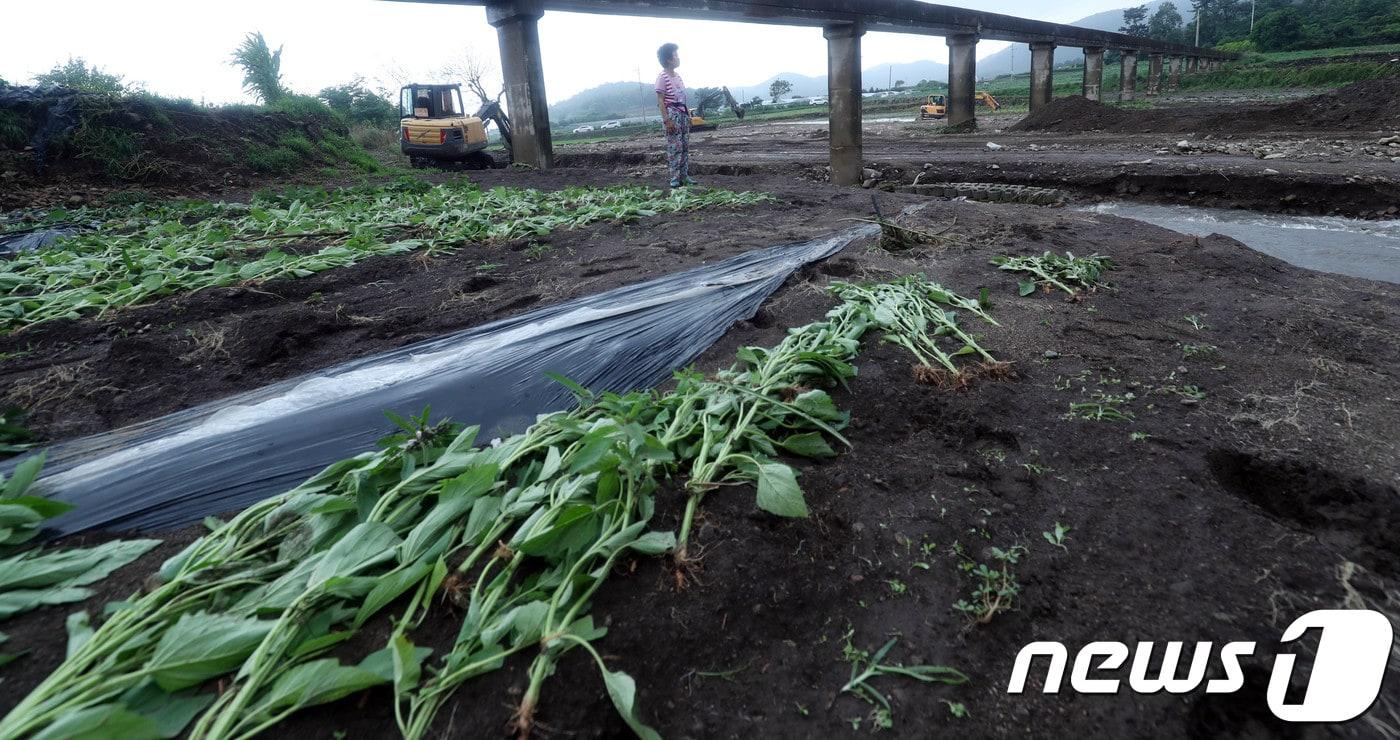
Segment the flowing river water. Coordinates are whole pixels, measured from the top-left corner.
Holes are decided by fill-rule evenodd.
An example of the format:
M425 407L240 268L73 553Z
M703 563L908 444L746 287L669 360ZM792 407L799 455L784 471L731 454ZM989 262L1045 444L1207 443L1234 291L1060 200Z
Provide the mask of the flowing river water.
M1293 216L1247 211L1121 202L1109 202L1086 207L1079 210L1134 219L1187 234L1201 236L1219 234L1231 237L1256 250L1298 266L1321 271L1400 284L1400 220L1371 221L1331 216Z

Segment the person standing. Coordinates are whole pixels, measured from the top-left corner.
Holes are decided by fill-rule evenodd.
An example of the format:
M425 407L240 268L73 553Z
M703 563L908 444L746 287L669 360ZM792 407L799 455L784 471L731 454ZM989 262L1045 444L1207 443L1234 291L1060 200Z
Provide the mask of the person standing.
M677 44L665 43L658 50L658 59L663 68L656 81L655 90L666 134L668 167L670 178L669 186L673 188L697 184L689 177L688 164L688 140L691 116L687 103L686 89L683 81L676 71L680 63Z

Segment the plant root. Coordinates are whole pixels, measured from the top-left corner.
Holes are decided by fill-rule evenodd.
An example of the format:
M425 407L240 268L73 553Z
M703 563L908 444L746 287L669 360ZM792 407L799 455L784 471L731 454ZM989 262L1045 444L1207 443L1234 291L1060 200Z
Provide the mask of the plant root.
M687 589L691 584L700 585L702 582L698 575L703 571L704 548L697 545L688 545L671 555L671 572L674 590L678 592ZM691 555L692 550L697 554Z
M520 740L526 740L530 737L535 725L533 716L535 707L532 699L527 696L513 714L507 725L507 729L511 736Z
M973 367L972 374L978 378L996 381L1017 379L1018 375L1010 362L1000 361L985 361Z
M921 364L912 366L912 373L916 382L932 386L941 390L963 390L969 387L973 378L970 373L949 371L943 368L939 368Z

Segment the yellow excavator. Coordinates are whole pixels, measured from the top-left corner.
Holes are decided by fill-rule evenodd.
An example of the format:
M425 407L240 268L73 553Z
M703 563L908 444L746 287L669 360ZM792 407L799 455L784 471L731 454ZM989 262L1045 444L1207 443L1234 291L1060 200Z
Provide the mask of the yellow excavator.
M465 114L460 84L414 84L401 87L400 149L414 167L458 164L473 168L488 168L496 165L486 150L488 144L486 123L495 123L507 149L511 147L511 133L509 121L497 102L487 102L476 115Z
M942 119L946 117L946 101L943 95L929 96L920 107L919 120L925 120ZM974 97L975 103L980 103L994 111L1000 108L999 102L987 91L976 91Z
M723 98L738 119L743 119L746 112L746 108L735 100L727 87L723 87L703 97L692 112L691 121L691 132L717 130L718 124L707 121L704 117L705 113Z

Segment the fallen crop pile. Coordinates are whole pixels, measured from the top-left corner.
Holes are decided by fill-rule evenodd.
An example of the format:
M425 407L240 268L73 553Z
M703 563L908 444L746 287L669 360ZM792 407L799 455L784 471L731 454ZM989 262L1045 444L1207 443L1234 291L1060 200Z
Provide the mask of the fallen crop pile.
M559 191L507 188L482 189L465 179L435 186L410 178L385 185L326 190L301 188L255 198L250 204L189 201L169 204L144 204L122 209L51 211L44 217L47 224L97 224L95 229L60 239L49 246L19 254L0 264L0 332L10 332L57 319L77 319L166 296L214 287L306 276L378 256L422 250L452 250L477 241L538 236L601 221L626 221L653 215L721 205L749 205L769 199L767 195L716 190L679 189L669 193L635 186L566 189ZM12 223L0 230L28 228L33 224Z
M778 456L831 457L848 419L825 390L853 376L860 338L873 327L913 327L931 343L945 335L971 347L969 335L942 331L955 322L929 323L929 318L957 308L990 321L974 302L920 278L909 278L891 292L879 286L842 286L851 295L818 322L792 329L775 348L740 348L736 365L709 378L683 370L674 391L594 394L562 377L581 402L575 410L545 415L522 433L476 447L478 428L431 421L426 410L373 450L335 463L291 491L249 507L165 563L147 592L110 606L105 621L89 633L82 619L66 660L0 722L0 738L65 736L120 727L124 736L251 737L303 708L334 701L377 685L391 687L398 730L409 739L428 736L438 711L457 689L520 655L533 654L514 726L527 734L559 657L581 647L595 658L614 706L638 736L657 736L637 717L633 679L609 669L595 644L607 633L589 615L590 602L622 556L671 553L680 579L690 566L690 524L704 497L735 483L756 483L757 507L779 516L804 517L808 510L794 470ZM444 600L462 613L451 649L437 656L414 643L414 632ZM655 497L677 489L666 481L683 475L687 507L680 534L650 529ZM382 650L351 656L337 649L386 612L393 628Z

